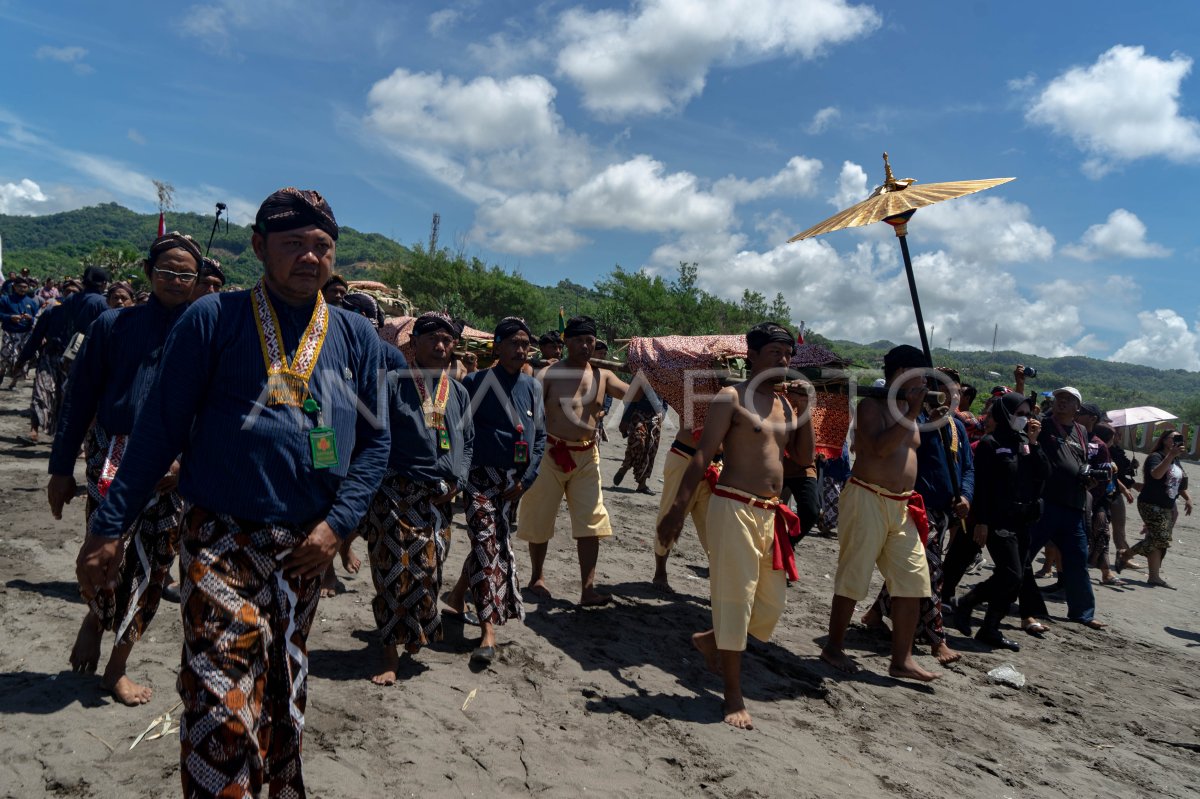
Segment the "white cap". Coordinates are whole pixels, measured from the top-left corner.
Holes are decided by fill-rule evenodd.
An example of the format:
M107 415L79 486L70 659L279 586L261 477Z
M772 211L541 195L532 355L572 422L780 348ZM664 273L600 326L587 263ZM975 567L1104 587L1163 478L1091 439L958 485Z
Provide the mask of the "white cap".
M1078 389L1070 386L1067 386L1054 390L1053 395L1056 396L1062 393L1067 393L1074 397L1078 402L1082 404L1082 396Z

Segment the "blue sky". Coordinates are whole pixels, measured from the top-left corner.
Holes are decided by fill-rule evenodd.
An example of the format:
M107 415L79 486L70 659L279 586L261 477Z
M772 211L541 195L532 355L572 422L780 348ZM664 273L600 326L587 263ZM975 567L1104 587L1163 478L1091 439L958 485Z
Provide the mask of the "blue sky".
M617 264L671 275L680 260L697 261L705 289L736 299L745 287L786 294L796 318L837 339L916 341L896 243L884 224L788 245L786 238L866 196L882 179L881 151L888 150L897 174L926 182L1016 176L1010 185L920 211L909 226L919 283L935 346L990 347L994 323L1000 325L999 346L1047 355L1074 353L1200 371L1200 289L1192 278L1200 258L1191 211L1200 160L1199 5L1178 2L1090 3L1083 19L1074 4L1035 2L858 3L839 0L645 0L631 3L529 2L356 2L42 3L0 0L0 213L41 214L112 200L142 211L154 210L153 177L174 184L180 209L209 212L218 199L230 204L235 222L248 223L260 199L282 184L320 189L342 223L410 243L427 240L431 213L442 214L442 242L546 284L565 277L588 284Z

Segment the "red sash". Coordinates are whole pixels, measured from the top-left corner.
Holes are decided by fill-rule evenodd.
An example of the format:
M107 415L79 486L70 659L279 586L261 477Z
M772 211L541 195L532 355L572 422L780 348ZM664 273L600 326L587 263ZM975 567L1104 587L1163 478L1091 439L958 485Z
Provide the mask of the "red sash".
M596 445L594 440L585 442L580 446L571 446L563 439L548 435L547 437L551 442L549 453L554 461L564 473L570 473L577 467L570 452L581 452L590 450Z
M929 531L929 525L928 514L922 496L914 491L901 495L888 494L878 490L874 487L852 476L849 481L883 498L907 503L908 514L917 530L921 541L924 546L927 542Z
M787 505L777 501L769 501L750 497L724 490L720 486L713 484L712 489L713 495L738 501L751 506L775 511L774 530L774 538L772 548L772 564L774 570L784 570L788 579L798 581L799 577L794 558L794 551L790 539L800 534L800 519Z

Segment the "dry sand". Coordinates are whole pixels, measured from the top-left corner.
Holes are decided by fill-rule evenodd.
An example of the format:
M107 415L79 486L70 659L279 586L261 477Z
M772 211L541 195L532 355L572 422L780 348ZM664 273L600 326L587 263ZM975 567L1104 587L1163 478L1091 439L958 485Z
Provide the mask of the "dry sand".
M1057 621L1043 641L1009 630L1024 646L1020 653L990 653L954 636L950 640L966 655L933 687L898 682L886 677L886 643L859 629L847 641L867 670L857 679L841 679L815 658L824 639L837 542L809 537L797 551L802 580L790 588L786 613L770 644L751 644L745 663L745 691L757 729L741 733L721 723L719 686L687 644L690 633L708 626L706 564L689 523L671 574L678 594L666 597L651 588L651 538L658 499L632 493L627 486L605 490L616 534L601 547L600 582L618 597L610 608L577 611L578 571L569 535L552 541L547 567L554 601L527 602L527 621L500 629L500 659L483 672L468 666L471 641L449 640L407 663L398 686L383 689L366 681L376 662L369 576L345 577L348 592L321 603L312 637L304 772L313 797L436 796L634 796L1193 797L1200 795L1200 642L1197 522L1184 519L1163 572L1179 590L1149 589L1138 571L1125 591L1097 586L1098 617L1112 626L1098 633L1065 622L1062 602L1050 602ZM82 530L82 498L72 503L61 522L52 521L43 498L47 445L23 445L29 390L0 391L0 642L0 796L118 797L179 795L177 738L129 745L153 718L175 706L181 635L177 606L165 604L131 659L133 677L151 682L157 693L150 704L135 710L118 705L101 690L97 677L71 674L66 658L84 608L78 597L72 569ZM990 684L985 672L1009 661L1030 681L1022 690ZM624 451L620 438L602 447L604 473L612 476ZM464 555L462 527L457 527L446 574L456 576Z

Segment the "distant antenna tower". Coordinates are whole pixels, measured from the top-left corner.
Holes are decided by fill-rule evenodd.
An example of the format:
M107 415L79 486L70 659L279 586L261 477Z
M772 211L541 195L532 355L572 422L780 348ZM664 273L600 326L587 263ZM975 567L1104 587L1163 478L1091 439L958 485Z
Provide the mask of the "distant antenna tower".
M995 355L996 344L998 332L998 323L995 323L994 330L992 350L992 354Z
M428 251L432 256L437 250L440 225L440 213L434 212L432 217Z

